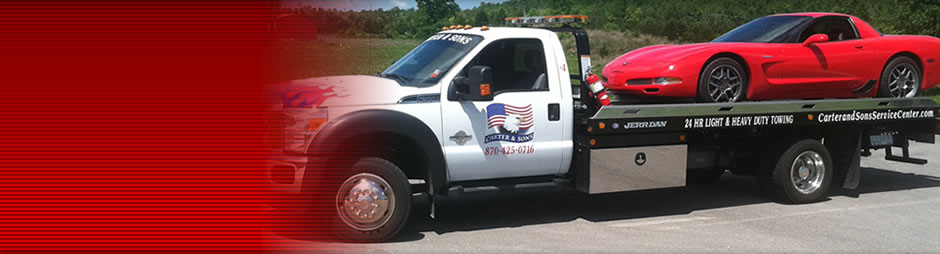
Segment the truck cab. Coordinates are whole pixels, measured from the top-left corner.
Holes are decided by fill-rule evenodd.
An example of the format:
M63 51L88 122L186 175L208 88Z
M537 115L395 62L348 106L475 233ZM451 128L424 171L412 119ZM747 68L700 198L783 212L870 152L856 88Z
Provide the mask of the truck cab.
M456 37L480 40L475 47L459 60L449 72L443 74L434 86L440 89L439 111L441 122L439 139L446 159L449 181L459 181L560 174L567 170L571 156L572 108L560 105L572 105L571 86L565 59L559 39L555 33L540 29L514 28L472 28L443 31L428 39L448 41ZM422 54L419 49L407 55L390 68L385 74L393 73ZM459 42L445 42L451 44Z
M288 151L302 157L310 151L314 138L321 128L335 124L332 120L367 111L406 115L419 121L408 124L424 126L434 134L422 138L433 141L446 159L446 177L448 181L461 181L499 178L563 174L569 167L572 150L573 116L571 79L558 35L550 30L527 28L495 28L482 27L444 30L434 35L400 59L378 76L341 76L292 81L279 87L278 103L282 102L298 132L305 132L305 137L293 137ZM310 130L310 118L320 122L315 130ZM291 104L306 99L316 101L312 103ZM297 192L302 184L298 182L292 186Z
M308 195L313 182L322 182L319 173L332 168L353 166L357 161L335 161L344 154L357 154L356 158L373 156L393 163L412 181L424 182L421 188L432 194L446 194L446 188L454 182L566 174L572 161L573 105L571 78L562 46L556 33L545 29L494 27L461 27L439 31L377 76L340 76L298 80L274 86L276 107L285 114L287 131L283 143L283 153L279 153L270 167L276 188L285 192ZM396 155L386 156L387 151L362 152L372 146L390 147ZM386 196L394 194L389 190L381 193ZM349 144L360 144L351 149Z

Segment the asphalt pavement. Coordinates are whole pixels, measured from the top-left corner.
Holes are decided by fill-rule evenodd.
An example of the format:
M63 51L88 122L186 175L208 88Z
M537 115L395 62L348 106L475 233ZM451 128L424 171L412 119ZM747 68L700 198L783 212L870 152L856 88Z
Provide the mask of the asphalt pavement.
M681 188L598 195L587 195L576 191L554 187L519 189L512 191L486 190L439 199L436 219L425 218L430 206L419 198L407 229L390 243L355 245L370 252L415 253L468 252L473 253L540 252L562 253L685 252L856 252L873 253L896 252L940 253L940 144L915 144L911 146L912 157L929 159L928 165L916 165L883 160L883 151L875 151L872 156L862 158L861 184L856 191L834 190L825 202L800 205L782 204L762 195L752 177L725 174L717 184Z

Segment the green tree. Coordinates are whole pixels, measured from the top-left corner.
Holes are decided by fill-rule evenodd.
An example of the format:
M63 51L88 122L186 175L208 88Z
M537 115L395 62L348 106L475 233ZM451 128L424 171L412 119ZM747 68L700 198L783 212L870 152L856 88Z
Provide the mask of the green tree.
M445 20L453 16L460 11L459 5L453 0L416 0L417 5L419 12L423 14L431 22L438 22L442 20Z
M917 34L933 36L940 36L940 0L831 0L827 1L809 0L714 0L703 1L665 0L599 0L587 1L565 0L509 0L499 3L482 3L471 10L461 10L454 0L416 0L419 9L393 9L355 12L304 7L290 10L316 19L322 26L321 33L340 33L353 36L381 36L391 38L424 38L438 31L444 26L459 24L498 26L503 25L505 17L522 16L524 11L529 15L551 15L572 14L589 16L588 24L578 26L588 29L659 36L683 42L701 42L711 40L722 34L755 18L778 13L801 12L839 12L856 16L866 21L884 34Z
M415 27L419 27L419 29L414 37L421 38L428 36L440 30L444 26L452 25L453 19L456 13L460 11L459 7L454 0L417 0L418 13L421 18L420 22L412 23Z
M485 25L489 22L489 18L486 11L485 11L481 9L479 10L475 10L476 13L474 18L473 25L476 26L480 26Z

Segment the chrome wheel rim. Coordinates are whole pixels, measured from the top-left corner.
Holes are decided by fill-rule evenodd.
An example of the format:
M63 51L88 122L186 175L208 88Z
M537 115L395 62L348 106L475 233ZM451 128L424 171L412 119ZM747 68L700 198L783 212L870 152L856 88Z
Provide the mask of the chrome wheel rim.
M822 184L825 177L826 167L821 155L814 151L804 151L797 156L791 167L791 178L793 186L800 192L804 194L809 194L818 190Z
M737 69L730 65L721 65L713 69L709 75L707 90L711 99L716 102L732 102L739 101L742 95L743 85L742 77Z
M914 96L920 87L919 80L916 70L912 65L905 63L898 65L889 72L888 85L891 95L896 98L909 98Z
M348 177L340 186L336 201L338 214L341 220L347 225L359 231L369 231L374 230L383 226L388 222L395 209L395 197L388 182L375 174L367 173L361 173Z

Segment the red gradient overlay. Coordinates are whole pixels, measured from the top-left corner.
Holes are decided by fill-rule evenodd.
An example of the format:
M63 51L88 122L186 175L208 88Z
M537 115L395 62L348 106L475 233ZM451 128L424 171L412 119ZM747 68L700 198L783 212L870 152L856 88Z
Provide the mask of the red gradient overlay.
M262 91L270 58L264 55L271 40L268 26L279 7L276 2L255 1L219 2L181 1L140 2L126 1L80 2L14 2L0 2L0 252L33 251L112 251L123 252L187 250L247 251L258 252L283 249L324 251L345 249L337 244L287 240L269 232L269 228L302 228L306 225L285 225L267 211L271 203L288 206L300 201L285 200L269 189L266 168L272 145L264 141L266 115Z

